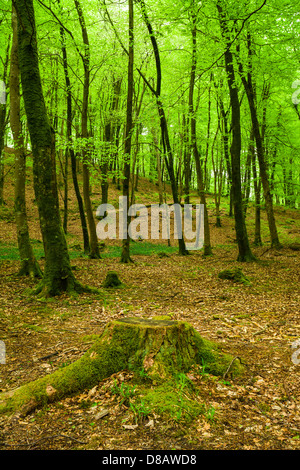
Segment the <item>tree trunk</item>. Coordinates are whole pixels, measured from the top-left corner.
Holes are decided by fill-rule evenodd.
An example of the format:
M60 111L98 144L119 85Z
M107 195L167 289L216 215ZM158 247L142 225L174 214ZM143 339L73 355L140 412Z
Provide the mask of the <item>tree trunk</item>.
M58 197L56 174L55 149L55 138L48 119L41 82L38 58L35 19L33 0L14 0L13 3L16 9L18 17L18 52L24 102L32 148L33 163L34 186L45 253L45 266L43 278L36 290L41 296L51 296L59 294L64 291L83 291L83 287L75 278L71 268L67 245L61 222Z
M191 174L191 146L189 140L189 116L186 117L183 113L182 126L182 135L181 137L183 145L183 164L184 162L183 168L184 190L184 200L185 204L190 204L190 196Z
M89 41L85 22L82 9L79 0L74 0L75 5L78 16L81 29L84 46L84 54L80 57L82 57L84 72L84 79L83 94L81 116L81 137L83 140L82 161L83 179L83 195L89 230L90 242L90 258L96 259L101 257L99 249L98 240L96 230L96 226L90 196L90 181L89 164L90 157L88 149L88 105L90 81L90 56Z
M256 146L258 160L260 169L260 173L264 194L266 209L271 240L271 246L274 248L280 248L281 244L279 240L274 213L272 195L270 187L267 169L267 165L265 159L262 134L260 129L255 101L255 93L252 78L251 69L248 65L247 79L241 63L239 61L239 67L241 79L248 99L249 106ZM251 58L252 53L251 46L251 38L248 34L248 45L249 61Z
M220 208L222 189L223 179L223 166L222 153L221 151L220 161L218 158L218 148L216 152L217 157L215 162L214 153L215 143L218 131L217 129L215 136L214 142L212 145L212 161L214 176L214 194L216 213L216 227L222 227L221 219Z
M233 55L230 48L226 18L220 3L218 1L217 6L219 14L220 23L222 35L226 43L226 47L224 56L225 60L225 65L229 90L232 116L232 129L231 158L232 184L233 203L234 209L236 236L239 250L238 261L253 261L255 258L251 251L246 227L243 206L241 187L240 157L241 153L241 134L240 111L240 104L238 94L238 90L235 78L235 73L233 63Z
M70 156L71 162L72 176L73 184L78 204L82 230L84 247L84 251L87 255L90 252L89 237L87 225L84 211L84 207L80 190L78 182L77 173L76 158L73 147L72 130L73 111L72 110L72 101L71 84L69 75L68 62L67 52L65 44L65 35L64 30L61 26L60 31L62 46L63 64L65 80L66 84L67 106L67 140L66 161L68 156Z
M104 127L104 151L101 157L100 169L101 173L101 204L108 204L108 190L109 186L108 177L108 169L110 157L111 150L112 128L109 116Z
M213 75L211 73L210 77L210 81L208 91L208 116L207 125L206 146L205 152L204 167L204 191L205 189L208 193L209 192L210 186L210 176L207 168L208 162L209 149L210 139L211 117L211 87L212 77Z
M164 203L163 194L162 169L160 151L158 138L156 134L156 128L152 126L151 131L153 139L154 149L154 151L156 156L157 168L157 182L158 186L159 202L160 205Z
M222 134L222 139L224 151L224 155L226 163L226 167L228 180L229 194L229 217L233 217L233 213L232 180L232 175L230 157L229 139L228 118L228 111L225 111L223 100L219 96L219 103L222 120L223 127Z
M133 77L134 67L134 13L133 0L128 0L129 12L129 47L127 81L127 99L126 122L124 153L124 168L123 191L123 196L129 204L130 191L129 193L130 177L131 155L131 146L133 126L133 101L134 81ZM126 227L122 228L127 231L123 235L121 258L121 263L127 263L131 261L130 252L130 238L128 232L129 222L129 218L126 217L127 223Z
M197 54L197 39L196 16L194 13L192 19L192 65L190 74L189 97L190 132L191 138L191 146L195 162L197 177L198 189L200 196L200 201L204 208L204 238L203 255L208 256L212 255L212 251L210 239L210 233L208 213L205 192L205 177L202 169L199 152L198 151L196 127L196 119L194 107L194 89L196 73L197 59L196 52Z
M0 205L4 205L3 189L4 191L4 169L3 152L4 146L5 132L7 124L7 107L6 94L3 104L0 100ZM8 43L6 54L6 58L3 64L4 68L2 79L5 85L7 80L7 73L9 60L10 38L9 36Z
M254 245L259 246L263 245L262 244L261 233L261 206L260 208L261 200L261 179L257 176L256 161L256 155L257 154L253 153L252 168L254 186L255 200L255 226Z
M16 12L14 6L12 9L12 23L13 35L11 51L10 70L10 126L12 131L14 142L15 164L15 216L16 220L18 245L21 262L21 266L19 271L19 275L27 275L34 278L41 278L42 274L41 270L35 258L30 240L27 220L26 207L25 185L26 175L26 160L23 135L22 132L22 126L20 118L20 94L19 73L18 50L18 29Z
M162 80L161 71L161 66L159 50L152 26L147 15L145 4L143 0L138 0L139 4L141 5L142 15L148 30L155 58L156 66L156 88L154 89L141 73L140 69L139 71L153 95L155 96L158 113L160 121L160 125L165 164L167 168L170 180L174 205L175 204L179 204L178 189L176 182L174 167L174 159L169 136L167 121L161 97L161 84ZM181 255L187 255L188 253L183 236L178 238L179 254ZM178 224L177 229L179 235L182 231L182 221L176 216L176 220Z
M205 371L213 375L222 376L230 371L233 376L243 373L244 367L229 355L221 352L219 346L201 337L197 331L187 323L178 321L158 320L151 320L136 318L125 318L108 323L102 334L85 354L75 362L33 382L24 385L10 393L0 393L0 412L10 412L20 410L22 415L26 415L37 407L93 387L102 380L119 371L128 369L132 371L137 377L143 373L154 385L164 383L167 379L172 380L180 373L187 373L194 364L205 365Z
M248 147L247 156L245 164L245 168L243 186L243 200L244 212L246 218L246 214L248 206L251 186L251 170L253 158L255 151L254 144L254 140L253 129L251 128L249 143Z

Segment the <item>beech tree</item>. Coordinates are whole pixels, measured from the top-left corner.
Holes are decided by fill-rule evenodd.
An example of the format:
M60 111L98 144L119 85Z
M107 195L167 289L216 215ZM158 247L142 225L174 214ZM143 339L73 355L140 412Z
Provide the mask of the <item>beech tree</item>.
M233 55L231 49L231 42L230 31L228 25L228 21L221 1L218 1L217 6L220 18L220 24L222 33L225 43L225 49L224 58L230 96L232 127L231 160L232 188L236 235L239 249L238 261L253 261L255 258L251 250L247 232L243 207L241 187L241 173L240 169L241 147L241 132L240 109L240 103L238 93L238 89L235 75Z
M85 20L80 2L78 0L74 0L75 5L82 33L82 38L84 46L84 51L81 55L84 70L83 91L81 118L81 136L83 143L82 156L83 178L83 188L84 200L89 229L90 241L90 258L100 258L100 254L97 237L95 220L91 203L90 194L90 183L89 160L90 159L88 137L89 139L88 126L88 110L90 87L90 53L88 33Z
M128 0L128 44L129 42L128 51L127 99L125 137L124 154L124 168L123 191L123 196L129 204L129 198L130 194L129 190L130 178L130 170L131 166L130 162L131 152L131 145L133 126L133 108L134 72L134 11L133 0ZM121 262L126 263L131 262L130 253L130 240L128 232L128 221L126 227L123 227L123 231L125 229L126 233L123 233L124 238L122 244Z
M224 204L230 216L234 216L239 261L253 260L251 242L258 245L270 242L275 249L281 246L276 225L276 205L299 207L299 156L300 152L299 113L299 35L297 31L297 4L295 0L283 4L278 0L241 2L214 0L200 3L190 0L171 1L139 0L134 4L134 61L129 76L129 55L133 44L128 39L129 2L101 0L90 0L87 5L77 0L50 2L36 0L34 4L36 21L35 32L38 36L40 85L44 91L44 108L55 134L55 145L52 152L58 163L53 171L65 187L58 194L58 204L62 204L63 228L67 232L68 200L68 175L72 175L78 206L78 220L82 228L84 251L93 258L99 256L95 224L94 205L100 193L102 203L110 202L110 185L128 195L128 201L134 202L143 177L158 183L157 203L170 202L165 188L170 185L173 203L192 202L199 198L205 208L204 255L213 253L210 241L211 207L206 204L208 192L215 195L216 220L219 224ZM11 110L8 70L12 70L10 47L11 22L9 9L0 0L1 22L0 51L0 80L6 82L8 100L6 105L0 104L0 204L2 199L3 176L12 170L12 161L3 150L5 145L17 147L13 102ZM31 137L32 149L29 140L37 123L29 124L30 106L24 85L25 115L22 98L20 115L27 170L32 163L36 174L35 152L36 140ZM261 215L266 210L271 240L261 231ZM255 227L248 216L251 203L255 205ZM186 254L185 240L179 239L179 253ZM132 97L132 117L129 116L128 92ZM129 245L129 239L119 244L122 251ZM25 75L20 58L21 78ZM253 231L253 239L250 243L248 234ZM42 181L41 164L38 180ZM55 188L54 175L50 175Z
M43 277L35 292L44 297L56 295L64 291L81 291L85 290L75 278L71 267L66 239L62 226L60 214L57 187L55 148L55 137L47 115L40 74L38 56L35 14L32 0L14 0L13 4L18 17L18 53L24 103L32 147L33 161L34 188L39 214L40 226L42 234L45 254L45 264Z
M29 231L27 220L26 207L25 187L26 173L26 155L22 130L22 124L20 118L21 109L20 108L20 93L19 72L17 18L14 6L12 12L12 25L13 33L11 50L9 86L10 90L10 125L13 135L14 141L15 163L15 214L17 230L17 235L19 251L21 260L20 275L28 275L32 277L42 277L42 272L35 258L30 240Z

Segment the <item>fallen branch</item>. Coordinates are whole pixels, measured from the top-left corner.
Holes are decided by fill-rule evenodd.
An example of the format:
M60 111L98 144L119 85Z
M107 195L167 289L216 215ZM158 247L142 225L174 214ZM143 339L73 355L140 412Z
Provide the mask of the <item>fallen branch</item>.
M226 371L223 375L223 379L225 379L227 375L231 369L231 368L233 364L236 359L240 359L239 360L242 365L242 362L240 358L240 357L237 356L233 358L228 367Z

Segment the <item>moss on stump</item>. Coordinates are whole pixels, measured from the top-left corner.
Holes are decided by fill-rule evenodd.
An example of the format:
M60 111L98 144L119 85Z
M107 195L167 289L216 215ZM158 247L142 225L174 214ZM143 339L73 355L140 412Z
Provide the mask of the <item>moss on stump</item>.
M123 285L119 278L117 273L113 271L109 271L107 274L105 279L102 285L105 288L114 288L119 287Z
M217 276L221 279L233 280L232 281L237 283L241 283L245 285L250 285L250 281L244 275L241 269L239 268L235 268L231 269L227 269L222 271Z
M73 363L46 376L22 386L11 393L0 393L0 412L10 412L19 411L24 416L36 408L70 395L93 387L100 381L119 371L127 369L131 370L137 374L144 373L157 384L169 379L181 373L187 373L194 364L205 365L205 371L215 375L223 375L230 369L231 374L238 375L243 371L243 366L229 355L222 353L218 346L210 341L203 339L195 329L186 322L166 320L149 320L137 318L127 318L112 321L108 323L103 332L88 351L79 359Z

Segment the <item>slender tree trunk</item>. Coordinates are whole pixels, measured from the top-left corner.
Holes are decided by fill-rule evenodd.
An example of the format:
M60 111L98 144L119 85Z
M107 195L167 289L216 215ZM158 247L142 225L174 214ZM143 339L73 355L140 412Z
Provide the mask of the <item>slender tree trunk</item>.
M185 204L190 204L190 195L191 173L191 146L189 140L189 116L186 117L183 113L182 126L182 135L181 137L183 145L183 164L184 162L183 168L184 190L184 200Z
M15 216L16 220L18 245L21 263L19 275L27 275L34 278L41 278L42 274L41 270L35 258L30 240L27 220L26 209L25 183L26 177L26 160L24 144L24 140L22 132L22 126L20 118L20 94L19 73L18 50L18 35L17 16L14 6L12 9L12 21L13 37L11 50L10 69L10 126L12 131L14 142L15 164Z
M4 205L3 189L4 191L4 167L3 154L4 144L5 132L7 124L7 102L5 97L4 103L0 103L0 205ZM7 49L6 52L6 58L4 62L4 69L2 79L6 85L7 79L7 73L9 60L10 40L10 36L9 36Z
M78 182L77 173L76 157L73 149L72 128L73 115L72 106L72 102L71 83L69 73L67 51L65 44L65 35L64 30L61 26L60 31L62 46L63 64L66 87L67 105L67 132L66 130L67 137L66 164L68 160L69 155L71 160L72 180L78 204L82 230L84 247L84 251L87 255L90 251L88 230L85 215L83 202Z
M124 176L123 183L123 196L129 203L130 192L129 194L130 176L131 144L133 127L133 98L134 82L133 78L134 66L134 13L133 0L128 0L129 12L129 51L128 60L127 93L126 129L125 134ZM131 261L130 252L130 238L128 232L129 221L126 217L127 222L126 228L126 234L123 233L121 260L122 263L127 263Z
M232 176L230 156L229 138L228 119L227 114L228 114L225 110L223 101L219 96L219 103L222 120L223 128L222 135L222 139L224 150L224 154L226 165L227 175L228 179L229 195L229 217L233 217L232 184Z
M219 127L215 134L214 142L213 142L211 151L212 153L212 163L214 175L214 195L216 211L216 227L220 227L222 226L221 222L220 207L221 195L222 191L223 173L223 167L222 154L219 162L218 157L218 148L216 151L217 156L216 161L214 157L215 149L215 145Z
M109 190L108 171L117 169L113 166L116 164L117 151L113 151L114 139L116 139L116 127L114 123L115 119L115 114L118 108L119 99L121 87L121 81L122 80L118 79L114 81L112 88L112 98L108 100L108 110L105 116L104 135L103 134L104 148L101 157L100 169L101 173L101 204L108 204L108 188ZM115 182L115 174L112 181Z
M210 80L208 92L208 115L207 126L206 147L205 153L204 168L204 187L206 191L209 191L210 187L210 176L208 173L208 167L207 169L208 163L209 148L210 140L211 120L211 87L212 77L212 73L210 76Z
M154 147L154 151L156 156L157 166L157 179L159 198L159 203L160 205L164 203L163 194L162 169L161 160L161 158L159 145L158 138L156 134L156 129L154 126L151 130L153 138Z
M261 179L257 176L256 161L256 156L255 151L252 156L253 157L252 164L252 169L254 186L255 200L255 226L254 245L259 246L263 245L262 244L261 233L261 206L260 208L261 200Z
M113 176L112 181L115 185L117 178L119 181L119 174L117 175L118 170L119 172L118 163L118 153L119 141L120 127L120 123L115 119L112 125L112 129L111 133L112 139L111 143L114 149L112 153L110 162L109 163L111 172L113 170ZM117 78L115 81L113 86L114 98L112 108L116 113L119 109L120 96L121 92L122 78Z
M271 240L271 246L274 248L280 248L281 244L279 240L273 208L273 203L266 163L265 159L263 143L257 112L257 108L255 102L255 91L253 85L251 70L251 67L248 67L247 79L241 63L239 61L239 69L241 78L248 100L250 111L253 129L256 144L258 163L259 161L260 173L264 194L266 209ZM252 54L251 45L251 39L249 34L248 36L248 49L249 57L250 59Z
M160 121L160 125L163 149L164 151L165 162L168 172L170 180L174 204L179 204L180 203L178 195L178 188L176 184L176 180L174 168L174 159L170 141L166 116L161 97L161 84L162 80L160 55L155 35L147 14L145 4L143 0L138 0L139 4L141 5L142 15L148 30L155 58L157 79L156 80L156 89L153 88L148 81L146 82L152 93L155 97ZM187 255L188 253L183 236L179 236L178 240L179 252L180 255ZM182 231L182 220L178 220L176 216L177 228L177 232L179 235Z
M74 0L75 5L78 16L82 34L82 37L85 49L82 58L84 70L84 79L83 94L81 116L81 137L83 140L84 147L82 153L83 186L83 195L89 230L90 242L90 258L94 259L101 258L100 254L96 230L96 226L90 196L90 178L89 161L90 159L87 142L88 136L88 106L89 98L90 76L90 56L89 41L84 17L80 2L78 0Z
M251 170L252 166L253 156L255 152L254 144L254 140L253 129L251 128L249 143L248 147L247 156L245 164L245 168L243 186L243 200L244 212L246 218L246 214L248 206L251 186Z
M108 171L111 152L112 129L112 125L110 116L108 116L104 128L104 140L105 144L104 147L104 151L101 157L100 169L101 173L101 204L108 204L108 190L109 186L108 177Z
M135 146L133 154L132 164L131 177L131 190L130 201L130 205L133 205L135 202L135 191L137 190L138 170L137 158L138 158L140 143L139 145L139 141L140 127L138 123L136 126L135 135Z
M24 103L32 147L33 163L34 186L45 253L45 267L42 281L35 291L43 296L51 296L59 294L64 291L72 291L83 292L83 287L75 278L71 267L67 245L61 222L58 197L56 174L55 149L55 138L48 119L41 82L38 57L35 18L33 0L12 0L18 16L18 53Z
M240 105L233 63L233 55L230 48L230 40L228 36L228 31L226 19L221 3L218 0L217 5L222 35L226 43L226 47L224 56L225 60L225 65L230 96L232 120L232 131L231 156L232 188L236 236L239 250L238 261L253 261L255 258L251 251L247 232L243 208L241 185L240 156L241 152L241 134L240 111Z
M192 149L195 161L197 177L198 188L200 195L200 201L204 208L204 238L203 255L208 256L212 255L212 251L210 239L210 233L208 213L205 192L205 186L204 177L198 150L196 127L196 119L194 107L194 89L196 73L197 60L196 56L197 50L197 39L196 16L194 13L192 19L193 20L192 29L192 65L190 75L189 98L189 106L191 142Z
M139 163L138 159L140 148L140 135L143 128L142 124L138 122L139 117L143 101L146 88L146 85L143 81L143 88L141 93L141 97L137 96L135 107L135 116L134 120L135 122L132 126L136 128L135 137L135 147L133 156L132 167L131 174L132 172L131 179L132 180L131 187L131 192L130 205L134 204L135 198L135 191L138 191L139 167ZM155 157L154 160L155 162Z
M68 151L65 151L64 156L64 176L63 174L64 180L64 210L63 227L65 234L67 234L68 228L68 210L69 204L68 206L69 188L69 184L68 180L69 176L69 155Z

